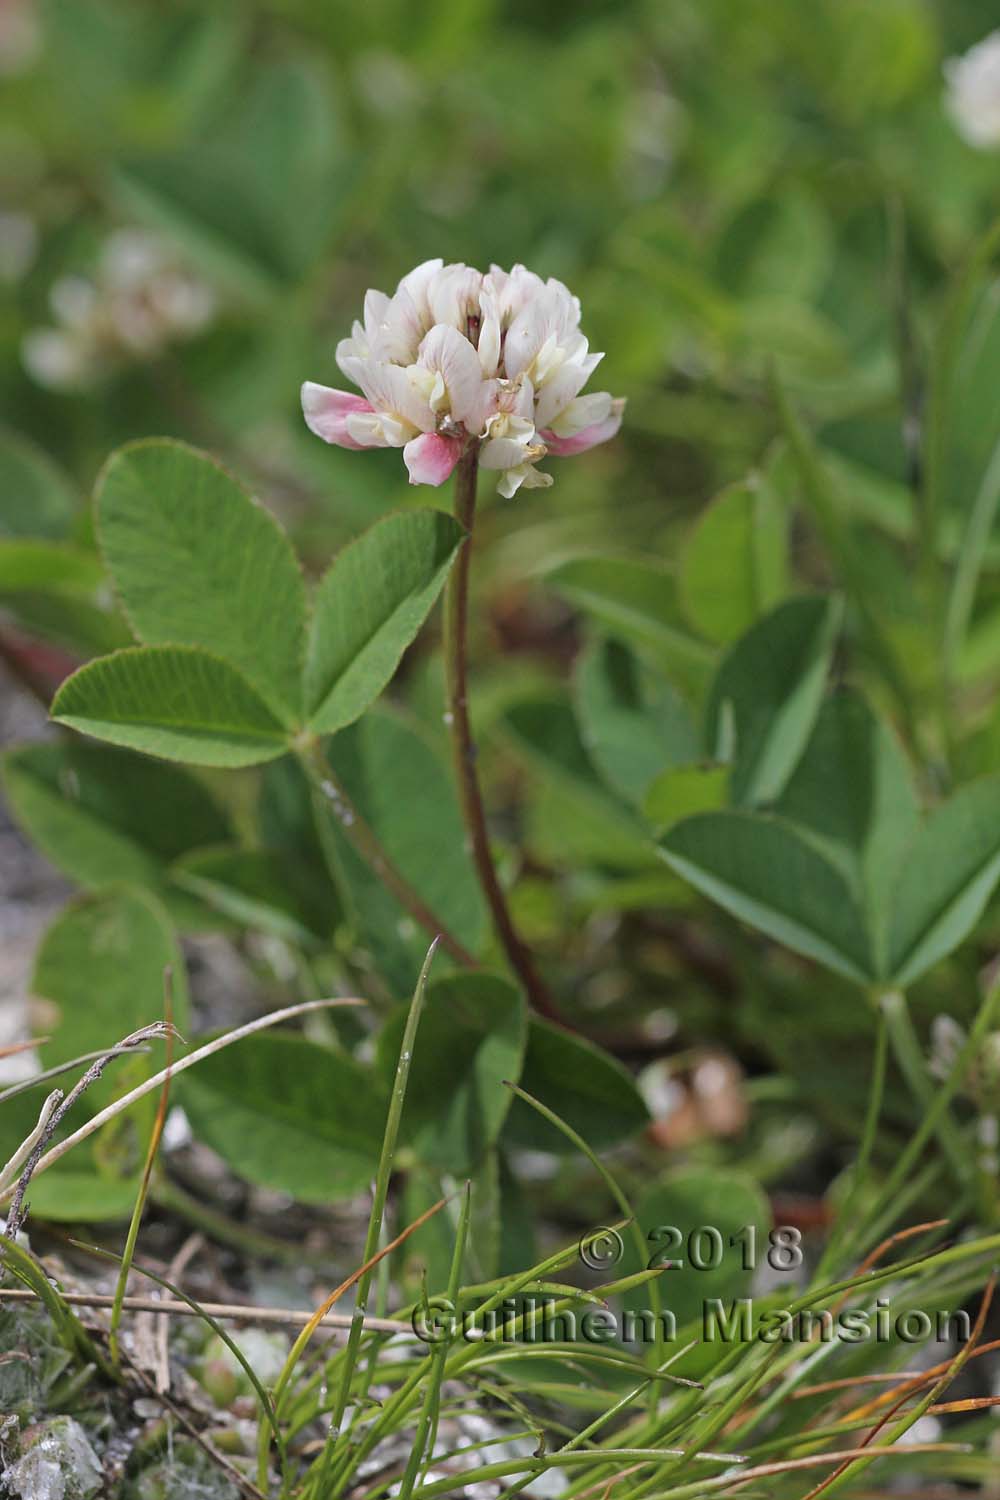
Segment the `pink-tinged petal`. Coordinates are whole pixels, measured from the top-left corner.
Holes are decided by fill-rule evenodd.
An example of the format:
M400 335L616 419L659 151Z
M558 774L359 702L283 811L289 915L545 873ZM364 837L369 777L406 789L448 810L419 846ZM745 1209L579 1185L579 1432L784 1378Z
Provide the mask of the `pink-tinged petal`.
M352 415L372 412L372 407L362 396L330 388L311 382L305 382L301 389L302 408L306 423L310 430L325 441L348 449L359 450L367 445L357 441L348 428L348 418Z
M421 432L433 432L436 427L436 418L426 400L408 377L406 369L401 366L376 360L367 360L348 357L339 360L344 373L358 385L375 411L390 414L399 420L407 429L406 438L412 437Z
M541 432L539 435L550 453L557 456L573 456L607 441L616 435L621 425L625 403L623 399L612 402L611 414L603 421L596 423L567 438L559 437L549 429Z
M459 460L462 450L462 439L455 437L447 437L437 433L425 433L407 443L403 450L403 455L408 471L410 484L427 484L437 487L448 479Z
M539 422L539 426L546 426L559 438L570 438L585 430L605 422L612 413L613 400L609 392L603 391L580 396L568 403L554 420L547 422Z
M536 423L541 428L553 426L560 415L577 396L604 356L600 353L583 355L580 359L568 360L552 374L538 392L535 410Z

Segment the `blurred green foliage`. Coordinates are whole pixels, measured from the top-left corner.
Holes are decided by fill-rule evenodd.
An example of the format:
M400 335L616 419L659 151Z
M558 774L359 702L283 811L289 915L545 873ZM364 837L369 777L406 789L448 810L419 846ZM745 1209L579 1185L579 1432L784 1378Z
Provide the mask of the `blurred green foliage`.
M129 641L96 552L86 500L110 449L154 433L208 448L277 512L314 577L342 544L393 508L421 505L395 452L358 455L319 444L301 421L300 382L340 382L333 355L372 286L389 290L422 259L527 265L578 293L591 346L606 351L600 384L629 399L622 435L576 464L553 459L554 488L485 504L477 535L474 706L498 844L519 921L589 1033L617 1049L726 1044L754 1071L780 1070L798 1109L851 1136L866 1092L874 1017L844 980L927 976L914 1009L970 1012L979 948L948 957L979 920L997 877L991 789L951 803L945 793L998 764L1000 301L987 252L963 284L954 278L1000 209L997 154L966 145L944 107L943 61L980 40L984 18L973 0L648 0L575 4L441 0L420 10L393 0L159 5L143 0L17 0L28 38L0 96L0 403L11 432L0 439L0 602L6 627L89 658ZM124 855L185 929L260 929L294 948L294 994L360 975L386 1013L410 986L425 941L334 826L320 852L296 768L281 760L206 819L235 838L172 838L116 795L115 759L81 756L70 815L60 753L14 757L7 782L21 821L88 890ZM483 928L442 766L441 663L432 628L405 655L393 699L332 742L328 763L416 885L436 882L462 936L482 954ZM941 917L911 875L877 954L859 925L877 888L880 925L922 802L945 810L921 837L940 854ZM745 1149L765 1181L816 1146L808 1127L790 1147L764 1106ZM834 970L813 969L700 904L692 885L753 927ZM216 606L219 654L233 603L189 577L193 613ZM774 881L759 826L805 876ZM623 1084L603 1059L592 1095L606 1101ZM844 736L859 769L829 790ZM538 1024L525 1056L551 1084L565 1061L542 1068ZM206 645L170 620L145 637ZM169 486L156 496L168 532L181 508ZM650 838L693 814L685 833L665 835L669 869ZM511 1113L514 1144L532 1143L522 1108ZM800 831L772 836L774 803ZM866 699L833 699L844 679ZM629 1092L626 1125L646 1118ZM242 655L257 658L258 616Z
M318 556L360 522L407 497L392 455L364 463L321 449L302 428L296 393L302 378L334 379L333 348L357 314L367 285L391 288L406 269L429 255L481 264L521 261L566 280L581 297L592 347L607 350L602 383L631 398L626 434L613 450L560 472L554 494L521 501L497 523L531 528L530 550L604 539L610 510L616 540L668 552L678 519L756 461L774 425L760 393L765 360L773 355L831 428L836 448L889 484L901 478L886 229L887 203L900 202L909 228L912 313L918 325L934 302L941 275L988 220L998 200L994 158L965 146L942 111L941 59L974 41L981 21L972 3L758 0L631 0L625 4L496 5L482 0L437 0L418 15L400 3L170 5L104 0L21 1L37 19L37 57L7 82L0 108L0 207L29 219L37 253L5 290L0 331L0 401L9 423L56 455L86 491L110 448L150 431L184 437L220 452L287 510ZM22 367L24 335L53 321L48 296L61 277L90 276L114 227L153 228L187 272L211 286L216 312L203 333L141 355L112 350L101 371L74 394L44 389Z

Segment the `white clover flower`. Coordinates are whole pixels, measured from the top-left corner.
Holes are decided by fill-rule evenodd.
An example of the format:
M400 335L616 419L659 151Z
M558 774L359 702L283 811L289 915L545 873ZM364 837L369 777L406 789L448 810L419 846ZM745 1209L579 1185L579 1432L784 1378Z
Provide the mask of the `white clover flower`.
M37 59L43 49L43 35L39 8L34 0L0 0L0 76L12 77L27 71Z
M40 384L55 389L82 389L125 362L158 356L170 343L198 335L212 319L216 304L211 289L178 266L168 248L157 238L137 229L120 229L105 241L93 276L69 275L60 277L51 287L49 300L56 327L30 329L22 343L22 359L28 371Z
M950 59L944 65L946 84L946 107L959 133L968 144L979 149L1000 145L1000 30L995 30L961 57Z
M301 389L303 410L308 427L323 440L346 448L401 447L411 483L443 484L470 443L477 443L480 466L501 472L497 490L509 499L520 488L548 487L553 478L535 467L545 455L572 456L612 437L620 427L625 402L605 392L579 395L603 355L590 353L580 327L580 303L560 281L541 279L518 264L508 273L493 265L487 275L461 264L445 265L438 259L423 263L402 279L393 297L371 289L365 297L364 318L337 347L337 364L363 395L306 382Z

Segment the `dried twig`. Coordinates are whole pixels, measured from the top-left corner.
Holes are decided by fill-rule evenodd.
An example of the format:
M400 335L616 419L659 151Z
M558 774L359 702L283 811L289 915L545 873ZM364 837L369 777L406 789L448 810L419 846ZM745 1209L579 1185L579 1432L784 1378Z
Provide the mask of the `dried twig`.
M275 1307L201 1302L198 1311L186 1303L173 1299L131 1295L124 1298L122 1304L125 1310L161 1314L165 1316L196 1317L203 1311L218 1319L264 1324L277 1327L302 1328L315 1317L315 1310L292 1310ZM61 1299L71 1306L97 1308L112 1308L115 1299L109 1294L60 1292ZM364 1326L378 1332L413 1334L412 1323L402 1320L365 1315ZM325 1315L318 1326L323 1329L348 1331L356 1320L354 1315L329 1313ZM0 1288L0 1303L38 1300L35 1293L29 1290Z
M32 1165L32 1175L38 1175L53 1165L65 1154L147 1094L160 1088L167 1077L177 1075L207 1057L243 1038L284 1021L318 1010L346 1006L360 1006L368 1002L357 998L336 998L303 1002L272 1012L207 1043L187 1055L169 1069L163 1069L93 1116L76 1131L53 1146ZM0 1189L0 1201L11 1195L12 1189ZM104 1055L107 1060L118 1054L121 1046ZM74 1090L66 1101L67 1107L78 1090Z
M177 1034L175 1028L164 1022L155 1022L131 1034L95 1060L66 1096L59 1090L54 1091L46 1102L39 1124L31 1139L33 1143L12 1193L5 1231L8 1238L14 1239L22 1226L26 1212L24 1201L26 1190L48 1144L62 1120L87 1089L100 1078L108 1064L122 1052L155 1040Z
M116 1056L121 1049L117 1047L110 1049L101 1049L89 1052L34 1074L13 1084L0 1093L0 1105L50 1080L100 1058ZM7 1057L13 1053L27 1051L41 1046L51 1039L47 1037L38 1037L0 1050L0 1057ZM149 1050L143 1046L125 1050L142 1053Z
M164 1393L169 1392L170 1382L169 1357L169 1333L170 1321L168 1316L157 1315L154 1322L157 1367L156 1380L158 1391ZM167 1279L176 1283L180 1280L193 1257L201 1251L205 1244L204 1236L198 1231L187 1238L170 1262L166 1272Z
M15 1181L25 1162L30 1156L36 1145L45 1133L50 1117L64 1097L60 1090L55 1090L47 1097L42 1106L37 1123L26 1139L17 1148L9 1160L0 1171L0 1190L12 1185Z
M49 1038L36 1038L32 1037L0 1046L0 1059L6 1060L12 1057L34 1049L38 1046L49 1040ZM6 1094L0 1094L0 1103L5 1098Z

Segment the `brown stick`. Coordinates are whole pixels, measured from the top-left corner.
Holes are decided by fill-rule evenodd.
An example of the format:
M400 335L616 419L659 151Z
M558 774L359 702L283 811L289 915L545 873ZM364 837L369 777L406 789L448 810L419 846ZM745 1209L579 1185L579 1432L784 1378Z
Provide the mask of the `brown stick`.
M475 513L479 447L474 443L467 448L456 468L455 516L466 531L448 581L445 599L445 651L447 678L448 715L454 763L462 813L478 878L491 912L494 927L511 964L536 1011L558 1022L559 1011L547 986L536 967L532 953L517 930L493 863L482 796L476 766L477 753L471 730L468 708L467 655L470 562Z
M196 1309L186 1303L173 1299L128 1295L122 1301L123 1308L130 1311L185 1317L199 1317L203 1312L215 1318L289 1328L302 1328L314 1317L315 1311L204 1302ZM109 1294L60 1292L61 1299L70 1305L88 1308L111 1308L116 1300ZM412 1333L412 1324L396 1319L365 1316L365 1327L381 1332ZM318 1326L348 1332L356 1320L353 1315L328 1313ZM0 1288L0 1303L38 1301L36 1294L28 1290Z

